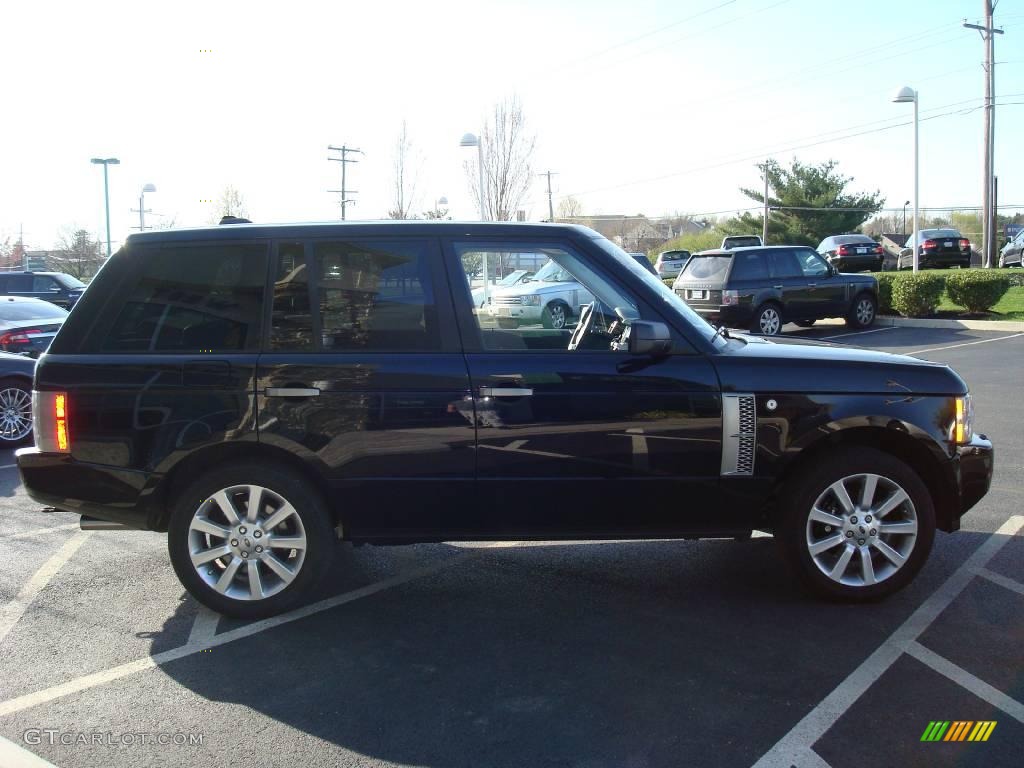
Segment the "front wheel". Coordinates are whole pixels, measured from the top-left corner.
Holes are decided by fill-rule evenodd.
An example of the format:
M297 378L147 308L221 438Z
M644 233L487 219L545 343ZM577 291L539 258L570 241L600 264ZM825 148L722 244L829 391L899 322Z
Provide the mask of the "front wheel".
M760 306L754 316L751 326L751 333L760 334L766 336L774 336L780 333L783 323L780 307L775 304L770 303Z
M876 317L877 309L877 303L875 298L869 294L865 293L856 297L851 307L846 319L848 326L860 329L866 328L872 325Z
M32 434L32 395L30 387L17 380L8 379L0 381L0 446L14 447L28 441Z
M834 452L795 476L792 487L784 490L776 539L785 556L805 586L817 595L855 602L878 599L894 593L910 582L926 561L934 539L935 517L931 495L915 471L894 456L874 449L858 447Z
M334 541L325 502L309 484L291 473L268 464L247 462L213 470L190 485L174 502L168 528L168 548L171 562L182 584L195 599L220 614L247 619L265 618L296 606L327 570Z
M568 324L570 314L567 305L559 301L555 301L544 307L542 314L542 321L543 327L550 329L564 329Z

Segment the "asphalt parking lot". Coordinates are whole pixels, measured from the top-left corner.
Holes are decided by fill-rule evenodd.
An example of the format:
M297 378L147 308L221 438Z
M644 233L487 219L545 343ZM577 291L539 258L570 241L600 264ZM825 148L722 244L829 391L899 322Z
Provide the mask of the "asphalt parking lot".
M668 766L1019 766L1024 733L1024 334L880 327L851 336L840 326L821 326L792 333L949 362L968 381L975 396L978 426L997 446L994 486L954 535L938 534L930 561L910 587L884 603L851 607L813 601L793 585L767 536L748 541L442 544L387 548L342 546L327 588L303 609L260 623L219 620L184 594L169 564L163 535L141 532L80 532L74 516L43 512L22 493L10 451L0 457L0 768L38 757L60 766L251 765L581 766L586 768ZM986 742L920 742L929 721L997 721Z

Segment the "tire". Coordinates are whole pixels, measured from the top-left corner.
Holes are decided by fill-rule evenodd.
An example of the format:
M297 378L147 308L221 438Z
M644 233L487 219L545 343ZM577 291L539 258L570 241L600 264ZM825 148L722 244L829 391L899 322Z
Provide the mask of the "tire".
M879 600L905 587L923 566L932 547L935 528L934 506L929 491L915 471L893 455L870 448L854 447L829 452L791 478L793 484L782 492L776 540L784 556L804 586L818 596L850 602ZM874 477L875 488L866 512L862 507L864 487L869 477ZM849 512L843 512L843 504L834 489L841 485L846 490ZM889 506L880 519L877 513ZM882 529L893 526L888 533Z
M289 471L261 462L243 462L212 470L188 486L173 502L168 529L168 550L172 564L182 584L196 600L222 615L245 619L264 618L286 611L297 605L323 577L331 561L335 539L324 499L304 480ZM252 487L259 488L262 500L255 523L246 517ZM220 551L226 550L224 555L194 566L192 553ZM285 538L299 546L277 548L259 543ZM233 526L222 505L233 502L238 518ZM290 504L293 511L276 520L284 503ZM286 578L278 569L280 564L295 574ZM254 567L259 580L255 588L251 577ZM215 527L224 531L223 537L210 531ZM255 598L257 588L267 596ZM206 527L197 530L193 523Z
M31 385L17 379L8 378L0 380L0 447L17 447L30 441L33 435L32 412L32 398Z
M848 327L862 329L870 327L875 321L877 314L877 301L875 297L868 293L861 293L855 297L846 318L846 323Z
M808 328L812 327L815 324L816 320L812 319L807 320L802 320L794 321L799 327Z
M784 323L782 315L782 308L777 304L773 302L767 302L759 307L755 312L750 328L751 333L767 336L775 336L779 334Z
M544 307L542 314L542 323L544 328L553 329L563 329L568 326L571 315L568 305L561 301L553 301Z

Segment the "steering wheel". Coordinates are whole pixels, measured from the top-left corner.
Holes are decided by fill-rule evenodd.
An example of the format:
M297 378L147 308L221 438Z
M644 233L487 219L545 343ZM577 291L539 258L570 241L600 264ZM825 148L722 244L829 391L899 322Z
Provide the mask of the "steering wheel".
M579 320L568 345L568 351L575 351L586 337L591 331L597 314L595 311L596 301L584 306L581 311Z

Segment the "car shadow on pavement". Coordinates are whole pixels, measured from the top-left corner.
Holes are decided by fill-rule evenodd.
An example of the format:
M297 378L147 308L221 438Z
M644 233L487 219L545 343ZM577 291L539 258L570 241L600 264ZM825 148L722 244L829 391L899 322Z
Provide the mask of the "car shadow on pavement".
M210 701L244 705L280 723L374 760L429 766L493 766L750 765L896 629L986 535L965 533L937 542L937 548L953 547L939 564L930 564L913 585L885 602L865 605L842 605L812 600L795 587L768 538L743 543L678 541L532 544L478 551L431 574L311 616L161 666L179 684ZM340 568L358 567L365 550L349 550ZM272 739L275 726L262 724L263 738Z

